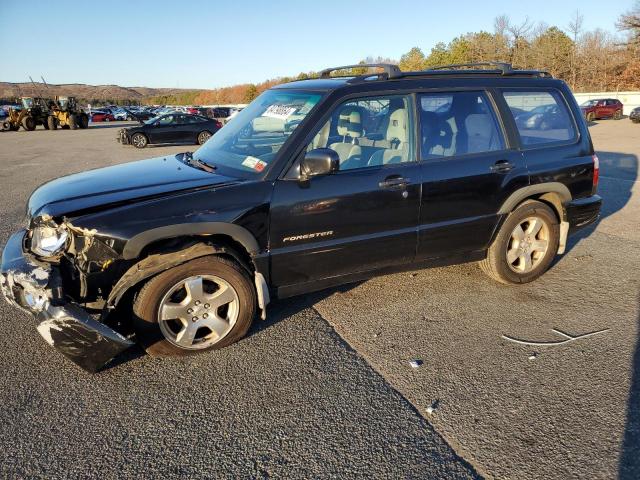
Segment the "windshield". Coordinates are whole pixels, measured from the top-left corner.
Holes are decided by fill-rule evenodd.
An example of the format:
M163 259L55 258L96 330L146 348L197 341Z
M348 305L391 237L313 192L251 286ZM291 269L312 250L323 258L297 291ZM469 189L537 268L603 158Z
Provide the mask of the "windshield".
M255 174L262 172L274 159L280 149L295 129L304 119L321 98L322 94L315 92L294 92L286 90L269 90L262 94L240 112L200 148L194 153L194 157L214 166L224 166Z
M581 104L581 106L586 107L588 107L596 105L598 102L598 100L588 100Z

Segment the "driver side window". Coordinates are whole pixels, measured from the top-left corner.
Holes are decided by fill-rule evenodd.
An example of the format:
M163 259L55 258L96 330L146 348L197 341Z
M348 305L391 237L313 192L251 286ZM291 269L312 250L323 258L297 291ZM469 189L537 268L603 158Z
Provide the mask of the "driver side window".
M340 159L340 171L360 168L375 167L392 164L414 161L413 121L410 97L402 95L394 95L351 100L340 105L336 108L329 119L319 130L307 149L308 151L318 148L329 148L335 151Z
M174 115L167 115L169 116L162 117L162 118L158 120L157 125L162 126L164 126L172 124L174 121Z

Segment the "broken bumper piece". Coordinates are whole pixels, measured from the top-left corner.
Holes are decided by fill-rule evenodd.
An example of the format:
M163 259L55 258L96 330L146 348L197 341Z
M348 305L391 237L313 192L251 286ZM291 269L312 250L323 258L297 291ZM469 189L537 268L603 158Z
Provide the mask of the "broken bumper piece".
M13 235L9 240L2 254L2 264L0 270L0 288L9 303L30 313L39 320L38 331L47 342L79 366L90 372L95 372L121 352L133 345L131 341L94 318L76 303L65 303L61 300L59 276L55 267L26 258L23 252L23 242L26 231L22 230Z

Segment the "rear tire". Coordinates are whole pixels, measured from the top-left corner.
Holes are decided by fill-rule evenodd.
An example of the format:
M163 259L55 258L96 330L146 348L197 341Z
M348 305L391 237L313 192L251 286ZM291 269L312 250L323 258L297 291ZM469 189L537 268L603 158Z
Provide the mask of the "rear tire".
M89 120L88 115L84 114L81 114L78 121L78 126L82 129L84 129L88 128L89 122Z
M53 116L49 116L47 119L47 128L50 130L55 130L57 129L57 125L56 118Z
M30 116L28 116L23 118L22 123L23 128L28 131L32 131L35 130L36 126L36 122L34 118Z
M69 127L71 130L75 130L77 127L77 120L76 116L72 114L68 116L68 121Z
M517 284L531 282L541 276L550 266L557 252L559 243L559 224L555 213L547 204L533 200L527 200L510 213L487 252L487 257L479 263L482 270L496 281L507 284Z
M139 344L152 356L183 356L210 350L216 350L234 343L245 336L250 327L256 312L256 293L248 274L239 264L218 256L205 256L177 266L159 274L148 281L136 297L133 307L134 317L133 324ZM224 300L220 298L221 306L216 305L215 293L227 292ZM185 284L205 286L204 294L196 288L186 289ZM193 333L189 339L186 331L191 329ZM207 322L213 322L213 328L209 328ZM208 293L212 287L217 289L212 293ZM173 312L181 318L172 317Z

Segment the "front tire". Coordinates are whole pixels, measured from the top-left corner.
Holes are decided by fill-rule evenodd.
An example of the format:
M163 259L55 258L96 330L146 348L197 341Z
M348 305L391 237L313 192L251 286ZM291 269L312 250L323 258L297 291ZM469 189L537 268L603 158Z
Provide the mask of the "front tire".
M88 115L84 114L81 114L79 118L78 124L81 129L85 129L88 128L89 122L89 120Z
M68 118L69 129L74 130L77 128L77 119L75 115L69 115Z
M531 282L541 276L550 266L557 252L559 243L559 227L558 220L553 210L547 204L533 200L527 200L510 213L500 229L494 241L488 250L486 259L480 262L480 266L484 272L497 281L507 284L517 284Z
M198 145L202 145L211 138L212 134L207 131L203 131L199 133L197 137L197 141Z
M139 293L134 303L134 327L139 343L152 356L182 356L209 350L220 349L233 343L245 336L253 320L256 310L256 294L247 272L236 263L218 256L209 256L196 259L163 272L148 281Z
M596 119L595 117L595 113L591 112L587 114L586 119L588 122L592 122Z
M617 110L614 114L614 118L615 120L619 120L622 119L623 115L622 110Z
M23 128L28 131L32 131L35 130L36 126L36 122L34 118L30 116L27 116L23 118L22 123Z
M137 148L144 148L147 146L148 142L147 136L141 133L137 133L133 135L131 139L131 143Z
M57 125L56 118L53 116L49 116L47 119L47 125L49 130L55 130L57 129Z

